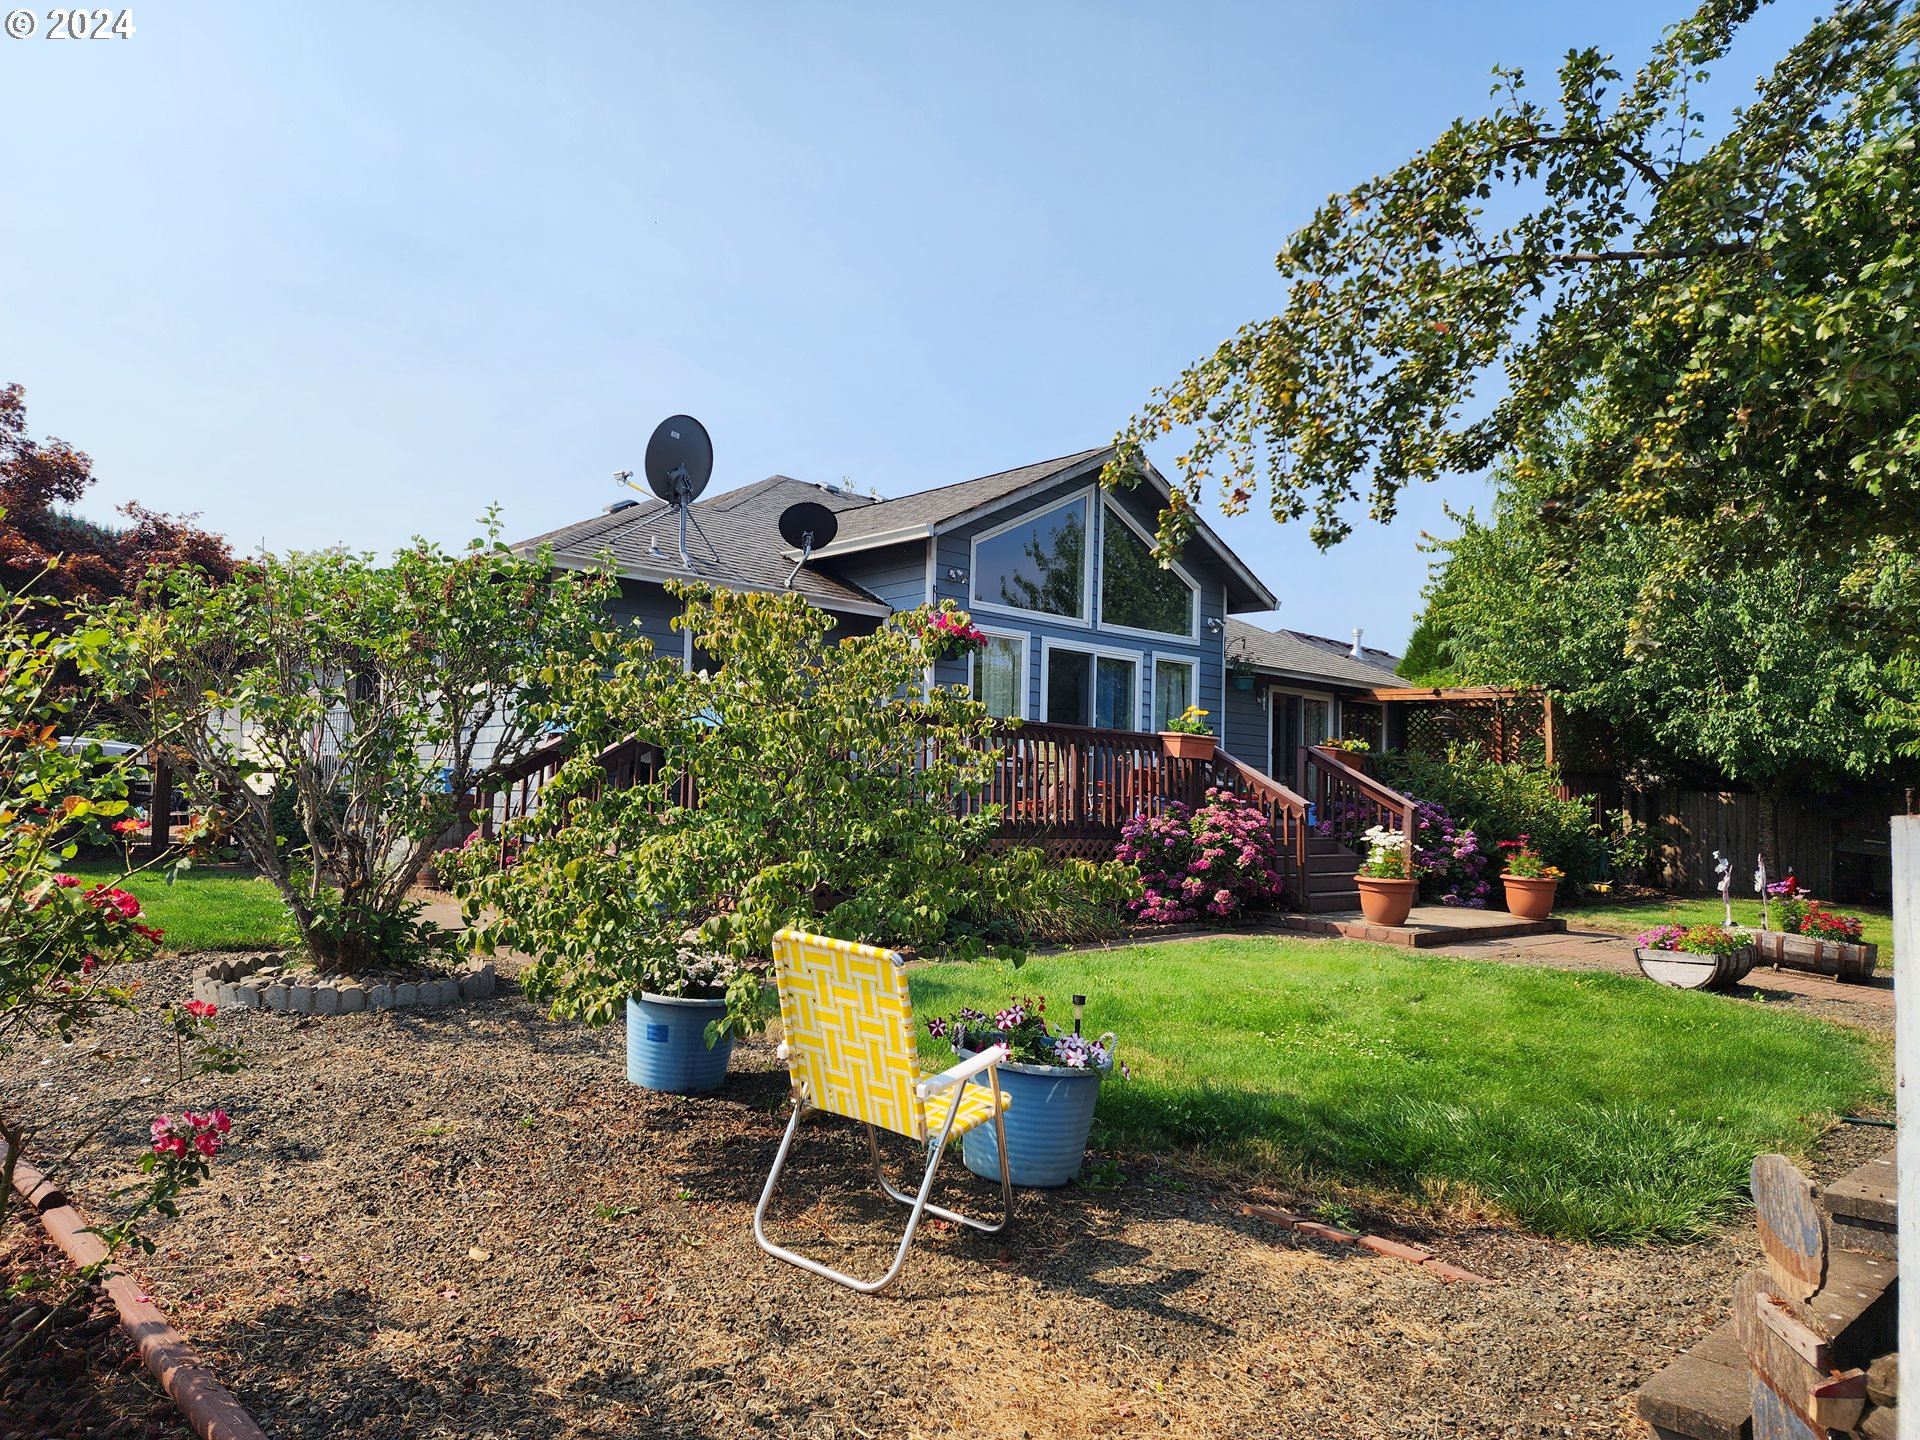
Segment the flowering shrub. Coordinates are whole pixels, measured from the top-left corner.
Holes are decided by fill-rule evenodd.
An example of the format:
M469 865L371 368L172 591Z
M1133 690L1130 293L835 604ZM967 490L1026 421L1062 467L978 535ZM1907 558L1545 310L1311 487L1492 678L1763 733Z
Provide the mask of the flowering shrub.
M1530 836L1523 834L1516 839L1498 842L1498 848L1503 854L1503 874L1514 878L1537 879L1560 879L1565 874L1560 868L1547 864L1541 853L1529 843Z
M1752 943L1744 933L1718 925L1683 926L1675 924L1663 924L1637 936L1634 943L1641 948L1718 956L1732 955Z
M1444 905L1474 909L1486 908L1492 887L1487 875L1489 859L1473 829L1457 824L1444 805L1420 800L1416 805L1416 835L1414 862L1422 877L1425 896Z
M929 1035L947 1040L957 1052L973 1051L995 1042L1006 1044L1013 1063L1107 1072L1117 1068L1123 1076L1131 1077L1127 1065L1116 1062L1110 1035L1091 1040L1078 1033L1060 1031L1045 1021L1045 997L1016 998L993 1014L964 1006L952 1017L931 1017L926 1023Z
M1142 894L1130 903L1136 918L1156 925L1197 919L1203 913L1225 921L1253 906L1275 903L1284 891L1284 882L1278 871L1278 851L1270 821L1255 805L1231 792L1210 787L1203 804L1194 811L1174 802L1163 815L1137 815L1125 825L1115 858L1139 868Z
M217 1107L205 1113L184 1111L177 1116L166 1114L159 1115L150 1123L152 1153L161 1157L186 1157L190 1149L201 1157L211 1159L223 1146L232 1124L227 1113Z

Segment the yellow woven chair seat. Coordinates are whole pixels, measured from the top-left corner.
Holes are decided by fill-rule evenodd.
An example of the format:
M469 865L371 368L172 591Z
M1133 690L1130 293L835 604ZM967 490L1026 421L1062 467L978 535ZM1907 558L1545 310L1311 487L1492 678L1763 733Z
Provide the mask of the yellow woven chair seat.
M983 1085L965 1084L959 1110L948 1138L957 1139L972 1129L991 1121L994 1115L993 1094ZM925 1133L938 1134L953 1103L951 1090L936 1092L923 1101L922 1126ZM1000 1108L1003 1112L1011 1106L1011 1098L1003 1092L1000 1096Z

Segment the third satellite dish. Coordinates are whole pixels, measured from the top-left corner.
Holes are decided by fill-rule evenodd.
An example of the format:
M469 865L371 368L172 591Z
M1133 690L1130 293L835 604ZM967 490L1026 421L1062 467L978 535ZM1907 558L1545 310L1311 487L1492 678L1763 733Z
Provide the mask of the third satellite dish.
M644 467L649 489L662 500L674 504L686 504L700 496L710 479L713 465L712 443L704 426L695 418L683 414L669 417L657 427L647 445Z

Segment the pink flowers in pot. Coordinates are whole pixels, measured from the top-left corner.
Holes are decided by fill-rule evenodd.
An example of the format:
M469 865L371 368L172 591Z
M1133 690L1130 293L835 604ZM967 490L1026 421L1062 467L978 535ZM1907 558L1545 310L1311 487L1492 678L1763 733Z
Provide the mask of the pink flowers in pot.
M185 1158L191 1152L210 1160L223 1146L231 1125L230 1117L218 1107L203 1113L184 1111L180 1115L164 1114L155 1117L150 1126L153 1153L163 1158Z

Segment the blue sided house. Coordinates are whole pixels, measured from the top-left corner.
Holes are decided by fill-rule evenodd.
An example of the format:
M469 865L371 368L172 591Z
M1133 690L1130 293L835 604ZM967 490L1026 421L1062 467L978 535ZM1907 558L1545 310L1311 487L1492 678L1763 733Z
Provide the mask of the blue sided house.
M1298 747L1346 734L1389 743L1387 709L1371 692L1398 686L1391 654L1296 633L1263 629L1234 617L1277 609L1277 596L1203 523L1168 569L1152 556L1157 517L1169 494L1164 478L1151 470L1132 490L1102 491L1097 478L1112 452L1104 447L886 500L777 475L693 504L683 561L677 512L662 502L622 500L589 519L521 543L519 550L550 544L558 563L584 567L611 553L620 581L619 613L663 650L697 663L685 637L670 628L678 605L662 588L670 580L696 579L738 589L794 589L837 618L846 634L873 629L894 612L951 599L990 637L982 653L934 666L933 682L968 685L995 715L1023 721L1121 731L1159 731L1191 704L1208 711L1226 752L1287 784L1294 783ZM802 555L780 538L780 514L803 500L834 510L838 534L795 572Z

